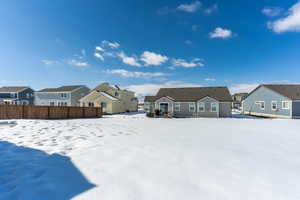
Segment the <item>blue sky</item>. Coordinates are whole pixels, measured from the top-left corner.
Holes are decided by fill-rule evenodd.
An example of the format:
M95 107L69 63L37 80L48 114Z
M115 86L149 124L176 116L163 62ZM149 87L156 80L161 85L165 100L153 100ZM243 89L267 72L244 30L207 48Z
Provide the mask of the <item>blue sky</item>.
M36 89L74 84L83 84L93 87L104 81L134 90L140 95L150 94L156 91L158 87L209 86L228 85L233 92L240 91L246 91L261 83L299 83L300 66L300 3L296 0L269 0L251 1L233 0L221 1L204 0L200 1L170 0L129 0L125 1L109 0L53 0L49 1L37 0L21 1L12 0L2 2L0 9L0 47L1 57L0 61L1 71L0 85L28 85Z

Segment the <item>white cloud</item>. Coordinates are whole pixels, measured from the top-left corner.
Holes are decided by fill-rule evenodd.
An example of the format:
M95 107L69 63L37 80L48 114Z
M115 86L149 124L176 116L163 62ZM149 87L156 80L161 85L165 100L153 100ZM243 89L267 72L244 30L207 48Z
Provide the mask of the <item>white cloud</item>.
M120 44L117 42L112 42L105 40L104 41L103 39L102 44L110 47L111 48L116 49L120 47Z
M168 76L169 74L157 72L156 73L146 72L135 72L129 71L122 69L118 69L114 70L106 70L107 73L116 74L117 74L123 77L132 78L144 78L155 77L159 77Z
M205 9L204 12L204 13L208 15L218 10L218 6L219 5L215 4L210 7Z
M206 78L203 80L208 81L215 82L217 80L214 78Z
M127 56L124 52L122 52L118 54L118 57L121 58L122 62L129 65L138 67L141 66L140 62L139 64L136 58L134 57Z
M54 60L48 60L44 59L46 60L41 60L42 63L46 65L51 65L58 64L61 62Z
M175 67L181 67L188 68L201 67L205 65L202 63L202 59L198 58L196 58L194 59L193 60L189 62L183 59L172 59L172 62L173 66L169 68L171 69L175 69Z
M85 49L83 49L82 48L81 53L84 58L86 56L86 52Z
M268 27L277 33L290 32L288 31L293 32L291 31L299 32L300 30L300 2L298 2L289 9L288 14L284 17L272 22L268 22Z
M224 29L220 27L217 27L214 31L209 34L210 36L210 38L222 38L224 39L232 37L232 31L228 29Z
M202 4L200 1L196 1L190 4L182 4L177 7L178 10L186 12L193 13L199 10Z
M282 13L283 9L279 7L266 7L262 9L262 13L267 16L269 17L273 17L278 16Z
M255 84L239 84L231 85L229 88L229 89L231 93L231 94L245 92L249 93L250 92L258 86L260 84L253 83Z
M141 61L143 61L144 62L146 66L152 65L157 66L162 64L168 60L168 57L166 56L162 56L164 55L157 54L153 52L145 51L141 56Z
M87 62L81 61L74 59L69 60L65 61L68 62L66 63L72 66L79 67L87 67L89 64Z
M104 61L104 58L100 53L96 52L94 54L95 57L103 61Z
M161 84L148 84L134 85L130 85L126 87L125 88L136 93L136 96L140 99L138 100L142 101L144 100L144 96L151 95L155 95L161 87L162 88L167 88L186 87L201 87L201 85L191 83L187 83L179 81L171 81Z
M101 46L97 46L94 48L98 51L104 52L105 51Z
M187 39L184 43L187 45L192 45L192 41L188 40Z

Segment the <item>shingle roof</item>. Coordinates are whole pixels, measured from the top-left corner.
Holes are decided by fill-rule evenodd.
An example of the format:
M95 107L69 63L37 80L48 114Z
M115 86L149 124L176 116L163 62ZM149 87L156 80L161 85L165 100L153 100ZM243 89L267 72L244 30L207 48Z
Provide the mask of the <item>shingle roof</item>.
M144 102L154 102L156 100L156 96L145 96Z
M28 88L30 87L24 86L5 86L7 87L2 87L0 88L0 92L18 92Z
M81 87L86 87L82 85L73 85L71 86L64 86L56 88L47 88L37 91L40 92L69 92Z
M292 100L300 100L300 85L282 85L268 84L265 84L261 85L274 91L282 95L291 99Z
M232 100L230 93L227 87L192 87L190 88L161 88L158 92L156 96L152 97L148 96L149 97L145 97L145 102L149 102L154 101L162 97L169 97L175 100L176 101L182 102L186 102L193 101L191 102L197 101L203 98L208 96L215 99L219 101L226 101L231 102Z

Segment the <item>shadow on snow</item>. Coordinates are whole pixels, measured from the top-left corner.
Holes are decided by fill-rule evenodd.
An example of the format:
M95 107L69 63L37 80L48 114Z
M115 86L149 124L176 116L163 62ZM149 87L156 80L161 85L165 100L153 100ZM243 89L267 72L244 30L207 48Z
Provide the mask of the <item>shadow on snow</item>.
M28 200L40 199L47 200L68 200L78 195L83 192L95 187L95 185L88 182L88 181L72 162L69 157L64 156L57 154L50 155L40 150L20 146L4 141L0 141L0 200L8 199L13 200L17 199Z

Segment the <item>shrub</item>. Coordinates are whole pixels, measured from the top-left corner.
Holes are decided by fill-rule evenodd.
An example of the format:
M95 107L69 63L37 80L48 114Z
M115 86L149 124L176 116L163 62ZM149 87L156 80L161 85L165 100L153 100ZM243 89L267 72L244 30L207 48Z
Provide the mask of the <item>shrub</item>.
M147 113L146 116L150 118L153 118L154 116L154 114L152 113Z

